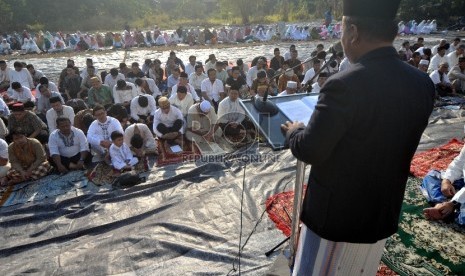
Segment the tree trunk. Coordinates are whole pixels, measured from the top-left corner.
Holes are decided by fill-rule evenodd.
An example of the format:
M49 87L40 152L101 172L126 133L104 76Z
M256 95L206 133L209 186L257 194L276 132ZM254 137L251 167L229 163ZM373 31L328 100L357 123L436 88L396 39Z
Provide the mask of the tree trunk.
M241 18L242 20L242 24L245 25L249 24L249 16L248 3L249 0L241 0L239 3L240 6L239 6Z
M283 2L283 7L282 20L285 22L289 21L289 0L282 0Z

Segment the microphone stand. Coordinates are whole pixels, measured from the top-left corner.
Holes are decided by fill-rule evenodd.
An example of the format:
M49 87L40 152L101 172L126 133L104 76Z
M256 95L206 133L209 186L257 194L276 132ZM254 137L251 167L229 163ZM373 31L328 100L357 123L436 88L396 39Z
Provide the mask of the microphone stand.
M307 92L307 93L311 93L312 89L312 84L315 78L317 78L318 75L326 69L328 68L328 72L329 70L328 66L329 66L331 62L336 60L336 56L334 53L327 62L326 60L325 62L318 72L316 72L314 76L309 80L306 82L303 88L303 90Z
M269 94L268 88L262 99L260 96L255 95L253 100L252 101L252 102L254 106L260 114L265 115L272 116L276 115L279 111L279 109L276 105L276 104L270 101L267 101ZM315 58L309 58L291 68L288 69L282 72L280 72L271 77L268 78L268 80L271 80L286 73L287 72L293 70L298 67L303 65L304 64L317 58L318 57L313 57Z

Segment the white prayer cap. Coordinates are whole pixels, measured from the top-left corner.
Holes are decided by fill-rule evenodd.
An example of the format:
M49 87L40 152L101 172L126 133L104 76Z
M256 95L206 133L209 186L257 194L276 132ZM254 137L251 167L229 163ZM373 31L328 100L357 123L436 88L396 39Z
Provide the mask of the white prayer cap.
M425 47L421 47L419 48L414 52L417 52L421 54L419 55L424 55L424 51L423 51Z
M422 59L421 61L420 59L419 65L423 65L428 66L429 65L429 61L424 59Z
M204 101L201 102L200 107L201 111L205 113L208 113L210 111L211 107L211 105L209 101L204 100Z
M297 82L293 81L288 81L287 84L287 88L297 88Z

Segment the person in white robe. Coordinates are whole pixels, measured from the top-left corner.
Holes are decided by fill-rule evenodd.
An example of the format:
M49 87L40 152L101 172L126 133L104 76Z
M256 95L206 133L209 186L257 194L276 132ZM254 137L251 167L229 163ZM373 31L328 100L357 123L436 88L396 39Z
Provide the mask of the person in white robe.
M464 52L465 48L465 44L462 44L458 46L457 47L452 53L447 54L447 61L450 67L453 67L457 65L460 57L463 57Z
M438 48L438 52L431 58L428 69L428 73L432 73L433 71L438 69L440 64L448 62L447 57L445 54L448 48L448 46L441 46L439 47Z
M286 89L278 94L278 96L282 96L295 94L297 91L297 82L293 81L288 81L286 87Z
M124 80L118 80L116 85L113 88L113 95L114 103L117 104L122 104L123 106L128 108L132 100L133 99L139 95L138 91L134 84L129 82L127 82Z
M55 96L50 98L50 102L51 108L47 111L46 112L46 118L48 127L50 132L54 131L57 127L56 123L56 119L59 117L63 117L68 118L69 122L70 120L71 125L74 125L74 121L75 115L74 110L72 107L62 104L62 100L59 96Z
M197 102L200 101L200 98L197 93L193 85L190 84L189 81L187 74L181 71L178 83L176 84L172 87L170 97L174 96L180 86L184 86L189 94L191 94L192 98Z
M0 44L0 54L5 55L9 55L13 53L13 49L12 51L10 44L7 42L6 38L5 40L4 38Z
M187 88L184 86L178 86L180 87L176 87L176 93L172 95L169 99L170 103L174 106L181 110L182 113L184 117L186 117L189 109L194 103L194 100L191 93L187 92ZM194 92L196 95L195 91Z
M135 97L131 100L130 107L130 113L132 121L142 123L151 124L152 120L151 116L154 116L156 111L156 103L154 98L150 95L140 95Z
M110 73L105 76L104 83L106 85L112 89L116 84L118 80L125 80L125 78L124 74L120 73L119 73L117 68L112 68L111 70L110 68Z
M23 64L20 62L16 61L15 63L14 61L14 70L9 70L9 78L10 84L11 84L14 82L18 82L23 86L28 88L29 89L35 88L34 83L32 77L29 72L26 68L23 68ZM13 93L11 86L11 85L10 86L9 90L8 88L9 93Z
M239 91L240 87L233 86L229 88L228 96L219 103L218 112L218 122L225 135L236 135L245 130L243 123L245 116L245 112L239 102L242 100L239 97L240 92Z
M111 138L113 142L109 148L109 152L111 159L111 161L113 168L120 171L131 170L139 161L137 157L134 157L128 145L124 143L124 133L117 131L111 132Z
M184 119L181 111L176 107L171 105L168 98L162 97L158 100L159 108L155 113L153 121L153 131L156 135L158 137L165 140L179 144L182 144L184 131Z
M124 136L124 143L128 145L137 157L142 157L146 154L157 154L157 145L155 140L153 134L147 125L140 123L134 123L129 126L125 129Z
M20 102L24 103L30 101L35 102L35 98L32 94L30 89L27 87L23 86L18 82L13 82L11 85L12 91L13 91L10 97L9 98L13 100L15 102Z
M156 98L162 95L154 79L143 77L145 78L137 78L134 82L135 86L136 85L138 95L139 94L147 94L151 95L155 98Z
M99 105L95 105L93 109L93 114L96 119L97 120L93 121L89 127L87 134L87 138L92 149L98 156L97 160L103 157L107 153L112 143L110 135L114 131L118 131L123 133L123 129L120 122L116 119L107 115L106 111L104 107Z
M57 120L58 128L52 132L51 132L48 143L49 151L54 164L60 173L65 173L70 170L83 169L86 162L91 160L87 159L89 155L89 145L85 135L81 130L72 126L68 118L61 117Z
M326 81L328 77L328 73L324 72L320 73L319 75L317 80L318 81L313 84L312 85L312 93L319 93L321 89Z

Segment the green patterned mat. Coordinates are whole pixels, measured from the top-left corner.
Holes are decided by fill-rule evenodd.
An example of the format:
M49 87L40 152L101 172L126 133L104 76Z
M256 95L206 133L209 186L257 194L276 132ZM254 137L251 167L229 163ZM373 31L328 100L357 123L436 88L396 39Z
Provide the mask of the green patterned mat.
M429 206L420 191L419 187L421 183L421 179L415 178L409 178L406 189L402 210L401 219L398 232L387 240L383 256L382 261L392 269L401 275L465 275L465 228L461 227L454 223L447 224L442 222L433 222L425 220L422 214L422 209Z

